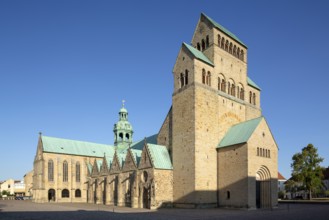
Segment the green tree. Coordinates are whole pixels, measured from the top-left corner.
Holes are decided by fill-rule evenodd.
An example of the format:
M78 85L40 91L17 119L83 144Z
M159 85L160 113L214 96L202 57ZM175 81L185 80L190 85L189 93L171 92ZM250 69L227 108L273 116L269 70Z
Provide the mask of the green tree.
M314 191L322 186L322 175L323 177L322 169L319 164L323 161L323 158L319 157L317 150L312 144L308 144L307 146L303 148L301 153L297 153L293 155L292 160L293 161L291 165L292 169L292 176L295 181L302 183L305 188L309 193L309 199L312 199L312 191Z

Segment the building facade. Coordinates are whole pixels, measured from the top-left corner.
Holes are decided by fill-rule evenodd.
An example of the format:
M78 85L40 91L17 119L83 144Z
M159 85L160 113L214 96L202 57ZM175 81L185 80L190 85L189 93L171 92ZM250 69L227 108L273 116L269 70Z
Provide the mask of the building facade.
M247 72L247 62L248 48L238 37L204 14L201 15L190 44L182 43L173 71L174 89L172 96L172 105L158 133L138 142L133 142L133 129L128 120L128 112L123 106L119 113L119 120L114 127L114 146L105 145L48 137L40 135L37 152L34 163L33 186L33 197L36 202L54 201L63 202L84 202L146 208L155 208L171 206L188 208L207 207L235 207L251 209L260 208L268 208L277 206L278 148L270 129L262 113L260 103L261 88L249 78Z

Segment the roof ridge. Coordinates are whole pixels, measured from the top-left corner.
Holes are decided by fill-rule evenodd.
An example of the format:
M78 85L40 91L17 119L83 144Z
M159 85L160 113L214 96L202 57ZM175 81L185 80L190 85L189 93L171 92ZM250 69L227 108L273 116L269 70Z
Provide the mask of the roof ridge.
M213 66L215 65L203 54L203 53L192 46L184 42L183 43L183 44L196 58Z
M231 37L242 45L247 48L247 46L234 34L226 28L221 25L211 18L204 13L202 11L201 16L203 16L207 19L217 28L221 30L226 34Z

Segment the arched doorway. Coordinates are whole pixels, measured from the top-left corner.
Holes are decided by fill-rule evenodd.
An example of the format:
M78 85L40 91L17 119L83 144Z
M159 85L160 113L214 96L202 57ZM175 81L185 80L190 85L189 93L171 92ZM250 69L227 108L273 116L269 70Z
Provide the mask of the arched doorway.
M143 191L143 208L151 209L150 208L150 190L149 188L145 188L144 186Z
M269 171L267 167L265 166L261 166L261 168L257 171L256 176L256 207L259 208L269 208L272 206L271 201L271 176Z
M54 189L49 189L48 192L48 201L50 202L51 201L55 201L56 200L56 196L55 191Z

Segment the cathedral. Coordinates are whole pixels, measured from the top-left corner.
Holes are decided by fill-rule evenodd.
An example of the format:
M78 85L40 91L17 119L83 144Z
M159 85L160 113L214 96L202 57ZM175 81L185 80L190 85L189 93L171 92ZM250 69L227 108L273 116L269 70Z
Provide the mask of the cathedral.
M260 103L261 88L249 78L247 68L248 48L238 37L209 17L202 13L196 27L190 44L182 43L173 70L173 83L172 104L158 133L137 142L133 141L133 128L128 119L128 112L123 103L119 113L119 118L113 129L114 135L114 145L100 144L45 136L40 133L33 169L33 202L79 202L153 209L164 207L197 208L218 207L232 207L250 209L277 207L278 148L267 122L262 113Z

